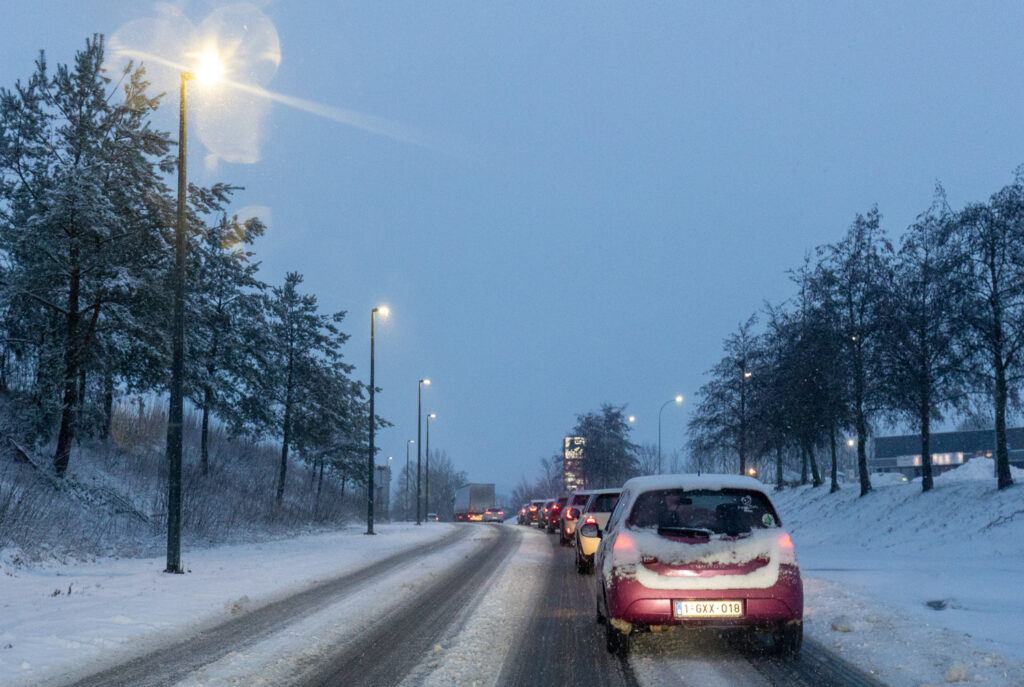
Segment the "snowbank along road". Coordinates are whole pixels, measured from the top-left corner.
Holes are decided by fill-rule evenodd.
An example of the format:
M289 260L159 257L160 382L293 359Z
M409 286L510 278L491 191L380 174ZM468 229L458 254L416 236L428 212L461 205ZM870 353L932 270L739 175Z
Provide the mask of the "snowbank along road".
M559 547L556 539L536 530L508 525L489 526L470 524L433 543L421 545L267 605L171 645L71 683L76 687L107 685L224 685L247 681L256 684L325 687L333 685L622 685L755 685L874 686L880 684L816 643L806 641L801 660L778 660L761 654L755 646L738 644L714 633L673 632L636 635L631 656L621 659L606 653L602 628L595 624L593 577L576 574L571 549Z

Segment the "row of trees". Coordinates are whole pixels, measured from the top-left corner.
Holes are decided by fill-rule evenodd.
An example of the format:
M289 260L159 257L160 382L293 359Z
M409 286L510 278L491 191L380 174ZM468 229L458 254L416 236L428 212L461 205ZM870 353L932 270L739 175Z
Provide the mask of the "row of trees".
M452 460L446 451L431 450L422 467L420 485L423 490L423 514L436 512L443 521L451 521L454 517L454 503L457 489L468 482L467 472L456 469ZM417 492L417 478L415 461L407 467L403 465L397 472L391 504L391 515L392 519L415 520ZM426 492L429 483L429 493Z
M987 402L995 425L998 488L1011 486L1006 430L1007 411L1020 401L1024 346L1024 167L1009 184L985 201L951 209L940 186L931 207L894 243L886 236L877 207L856 216L841 242L817 247L791 275L796 294L783 303L766 305L760 314L765 326L757 331L758 315L752 316L724 340L724 357L710 370L689 425L689 452L698 463L726 459L744 473L752 459L774 454L779 485L785 461L799 460L803 482L823 483L817 453L829 455L831 490L837 490L837 444L845 431L855 436L861 496L871 491L865 448L874 426L908 424L921 436L922 490L933 488L930 442L931 426L952 413L965 413Z
M166 182L176 163L174 140L151 124L161 97L148 95L144 69L128 63L115 82L105 73L103 37L93 37L69 64L50 71L42 53L28 81L0 91L0 390L9 395L31 440L44 444L55 439L53 467L59 477L68 469L73 443L84 436L107 438L115 399L122 394L163 393L169 380L169 333L175 199ZM345 313L322 314L314 296L301 292L302 275L290 272L279 287L262 283L251 247L265 230L259 219L239 220L226 212L235 188L219 182L209 187L189 185L188 210L186 394L202 417L200 458L204 473L209 465L208 435L211 420L250 438L281 440L281 455L275 500L281 503L290 449L323 471L326 466L346 479L362 480L369 426L364 390L341 355L347 336L339 328Z

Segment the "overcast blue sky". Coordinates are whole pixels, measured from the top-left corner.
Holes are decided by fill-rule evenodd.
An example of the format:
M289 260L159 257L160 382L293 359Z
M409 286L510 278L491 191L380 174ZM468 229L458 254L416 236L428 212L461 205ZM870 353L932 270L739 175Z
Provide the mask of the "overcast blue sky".
M811 247L839 239L854 216L877 202L890 235L896 236L928 205L938 179L955 205L981 199L1008 182L1024 158L1024 5L1017 3L738 3L322 2L293 0L257 3L280 39L280 67L263 86L276 93L375 118L391 135L382 135L275 101L265 110L255 162L213 161L197 132L190 136L190 179L203 183L222 180L244 186L236 205L265 207L271 231L256 247L265 280L279 284L286 271L299 270L326 310L346 310L347 358L368 378L370 309L387 302L393 317L377 329L377 411L396 425L377 436L383 454L404 463L405 440L416 436L416 380L429 376L423 412L435 412L430 446L443 450L475 481L496 481L500 493L537 472L539 458L557 453L577 414L620 403L637 416L633 440L656 443L659 406L679 392L688 398L682 408L666 407L662 420L665 454L684 444L687 413L726 336L755 309L793 294L786 274ZM121 0L4 2L0 85L29 76L37 50L45 49L51 62L65 62L93 31L111 35L132 22L157 16L156 6ZM173 5L196 25L225 3L192 1ZM175 127L175 95L161 123Z

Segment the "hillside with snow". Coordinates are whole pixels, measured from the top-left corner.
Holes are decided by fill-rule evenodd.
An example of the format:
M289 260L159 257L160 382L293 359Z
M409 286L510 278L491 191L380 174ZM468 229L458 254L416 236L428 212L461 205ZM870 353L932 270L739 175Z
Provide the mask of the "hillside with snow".
M1024 561L1024 472L1014 469L1015 486L998 492L991 459L976 458L959 468L936 477L933 491L921 493L920 480L903 481L894 475L873 475L873 491L861 499L858 484L847 484L833 495L826 486L789 488L772 496L784 524L793 536L805 581L807 633L892 685L917 685L940 682L1003 685L1024 685L1024 593L1020 585Z

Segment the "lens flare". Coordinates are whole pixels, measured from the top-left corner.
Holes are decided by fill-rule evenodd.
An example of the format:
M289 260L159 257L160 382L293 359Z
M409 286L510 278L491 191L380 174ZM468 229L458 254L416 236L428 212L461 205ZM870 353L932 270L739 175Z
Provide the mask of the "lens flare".
M196 79L202 86L209 86L217 83L224 77L224 67L217 50L216 46L210 45L205 48L200 56L198 64L194 71Z
M181 74L191 72L200 86L190 96L190 110L194 111L197 134L210 154L206 156L208 168L212 171L218 160L236 163L254 163L260 159L260 143L269 127L269 114L272 103L278 103L376 135L445 154L467 155L465 142L397 122L347 109L323 104L270 91L266 87L281 63L280 39L273 23L255 4L239 3L218 8L196 25L178 8L168 3L156 3L154 16L130 22L119 28L110 38L111 54L120 60L131 59L145 66L152 93L176 94Z

